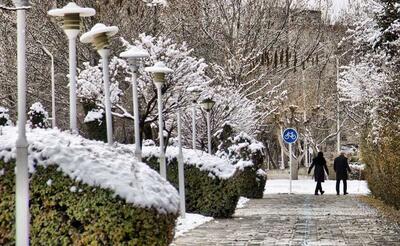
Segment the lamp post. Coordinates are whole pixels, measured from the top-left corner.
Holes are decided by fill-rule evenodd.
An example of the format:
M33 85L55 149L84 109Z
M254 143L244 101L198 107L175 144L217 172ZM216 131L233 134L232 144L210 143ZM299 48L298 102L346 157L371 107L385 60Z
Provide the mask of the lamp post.
M211 111L215 104L215 103L216 102L209 98L206 99L202 101L202 103L203 108L206 110L207 116L207 123L208 147L208 151L210 155L212 154L211 143L211 124L210 115Z
M81 21L81 17L87 17L95 15L95 10L91 8L83 8L72 2L67 4L67 5L60 9L53 9L47 12L50 16L61 17L63 18L63 28L66 34L69 41L69 76L70 98L70 130L74 133L78 133L77 124L77 110L76 87L76 68L77 64L76 49L76 39L80 31Z
M29 0L14 0L13 2L17 10L17 67L18 73L17 77L18 83L18 135L16 143L17 154L16 157L16 246L28 246L29 244L30 223L29 200L29 184L28 161L28 144L26 134L26 55L26 42L25 38L26 28L26 10L25 8L30 6Z
M54 57L53 55L46 47L42 46L42 50L51 58L51 86L52 94L51 92L52 98L52 128L55 128L56 126L56 117L55 110L56 112L55 97L55 76L54 61Z
M337 108L337 152L340 153L341 151L341 139L340 114L340 99L338 95ZM340 82L339 81L339 58L340 57L336 56L336 75L337 79L336 83Z
M193 100L192 111L192 147L195 151L196 149L196 110L197 102L199 95L201 92L200 90L196 89L195 89L191 91Z
M109 64L108 60L110 52L109 48L110 44L110 37L114 36L118 31L118 27L114 26L105 26L104 24L98 23L88 32L82 35L80 39L82 43L92 43L93 46L97 51L102 58L103 75L104 89L104 102L106 114L107 136L108 144L113 144L112 120L111 107L110 95L109 74Z
M153 67L149 67L145 68L145 71L153 74L153 78L155 85L157 89L158 101L158 106L159 130L160 152L160 175L166 179L167 176L166 171L166 165L164 145L163 125L162 112L163 109L162 104L162 86L165 82L165 75L174 71L166 66L165 63L161 62L157 62Z
M185 200L185 194L184 173L184 163L183 159L182 142L182 135L181 131L182 127L181 110L180 103L179 101L177 102L178 108L177 114L178 122L178 144L179 148L178 161L178 169L179 185L180 203L180 207L181 217L185 218L186 211Z
M138 93L137 84L138 70L141 60L149 57L149 53L145 50L139 47L133 46L130 49L120 54L120 57L124 58L128 60L128 64L132 73L132 90L133 100L134 118L135 150L135 154L136 158L140 161L142 160L142 154L140 138L140 117L139 110Z

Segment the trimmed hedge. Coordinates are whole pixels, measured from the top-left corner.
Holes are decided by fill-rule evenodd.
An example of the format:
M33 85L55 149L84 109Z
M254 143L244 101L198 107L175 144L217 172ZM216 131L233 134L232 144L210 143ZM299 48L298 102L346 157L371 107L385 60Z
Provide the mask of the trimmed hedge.
M85 132L87 136L88 139L92 140L96 140L100 141L107 142L107 130L105 118L105 114L103 114L102 122L97 120L93 121L84 123L85 127ZM96 109L96 107L95 103L86 100L82 102L82 105L86 116L91 110Z
M241 196L254 199L259 199L263 198L264 192L265 187L267 179L265 175L261 175L255 171L253 166L251 167L245 167L244 170L239 173L238 178L239 188L238 186L239 193Z
M383 134L387 137L381 139L377 145L371 142L365 142L362 146L362 158L366 165L366 178L368 182L368 185L373 195L384 201L388 204L400 209L400 136L395 132L390 132L388 131Z
M235 165L239 165L240 172L238 176L238 188L240 196L243 196L248 198L259 199L263 197L267 177L259 172L264 162L264 156L262 149L256 148L257 150L251 148L252 145L260 145L261 143L244 133L243 132L236 134L231 124L225 123L223 127L216 135L216 139L219 143L218 150L216 155L229 160ZM251 162L251 166L240 167L240 161Z
M235 177L225 180L215 177L210 177L208 172L199 170L197 167L189 165L184 165L185 179L186 211L192 213L198 213L206 216L210 216L220 218L227 218L232 216L235 211L239 197L237 187L238 183ZM178 189L179 185L178 172L178 162L176 157L172 159L167 159L167 179L172 185ZM157 171L159 170L159 165L158 158L154 156L144 157L143 160L146 163L152 168Z
M140 208L126 202L118 197L114 197L112 191L92 187L72 180L65 176L54 165L47 168L38 167L32 177L30 184L31 237L31 245L157 245L167 245L173 241L176 214L160 214L156 210ZM0 192L1 196L0 203L0 245L15 245L14 236L15 232L14 213L15 204L14 169L15 165L5 164L0 161Z

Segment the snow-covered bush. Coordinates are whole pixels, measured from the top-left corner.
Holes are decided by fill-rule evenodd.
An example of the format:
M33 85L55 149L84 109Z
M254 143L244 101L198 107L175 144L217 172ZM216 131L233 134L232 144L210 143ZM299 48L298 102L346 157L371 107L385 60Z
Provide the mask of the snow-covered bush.
M349 32L349 36L342 42L349 45L353 54L354 61L341 72L341 79L338 84L338 88L342 95L342 101L347 101L360 124L362 136L361 160L366 163L366 177L372 193L386 202L400 209L400 171L399 167L400 135L400 78L399 74L400 66L400 27L399 20L400 6L397 0L381 0L372 5L361 21L357 22Z
M11 125L12 123L10 119L9 112L10 111L6 108L0 106L0 126L4 126Z
M27 132L29 145L30 197L31 227L31 244L36 245L53 245L55 241L67 245L169 245L173 239L175 222L178 215L179 203L179 197L176 189L145 164L137 162L131 149L123 146L112 146L96 141L87 140L81 137L51 129L41 129L37 128ZM4 127L4 134L0 138L0 245L11 245L15 243L15 166L17 129L13 127Z
M225 160L198 150L185 149L183 150L185 178L186 210L191 213L198 213L207 216L226 218L232 216L236 208L239 197L237 186L238 184L236 176L237 168L231 165ZM167 179L178 189L179 180L178 179L178 160L177 162L178 151L178 147L168 147L166 152L167 166ZM159 147L143 147L143 161L155 170L159 171Z
M216 155L228 161L242 172L238 175L239 183L239 191L241 196L252 198L262 198L266 181L266 174L262 169L264 158L264 152L263 154L264 145L260 142L243 132L236 133L233 128L229 123L225 123L222 129L215 134L216 142L219 142L218 149Z
M28 110L29 124L32 128L45 128L49 127L49 123L48 119L49 119L48 113L40 102L37 102L31 105L29 112Z

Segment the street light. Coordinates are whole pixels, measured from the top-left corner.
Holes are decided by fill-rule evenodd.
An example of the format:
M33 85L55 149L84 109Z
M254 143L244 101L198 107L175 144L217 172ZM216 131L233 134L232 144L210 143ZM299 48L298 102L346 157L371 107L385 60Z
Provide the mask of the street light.
M111 104L110 97L109 74L109 65L108 60L110 52L109 48L110 44L110 37L114 36L118 31L118 27L114 26L105 26L104 24L98 23L88 32L81 36L80 41L84 43L91 43L100 55L102 58L103 73L104 89L104 102L106 114L107 136L108 143L111 145L113 142L112 123Z
M207 114L207 123L208 141L208 150L209 154L212 154L211 143L211 128L210 115L211 111L215 104L215 103L216 102L209 98L203 100L201 104L202 104L203 108L206 110Z
M138 95L137 82L138 70L141 60L149 57L149 53L145 50L139 47L133 46L130 49L120 54L120 57L124 58L128 60L128 64L132 72L132 92L133 98L134 118L135 150L135 154L136 158L140 161L142 160L142 153L140 139L140 124L139 120L140 120L139 108Z
M163 125L162 112L163 108L162 107L162 86L165 82L165 75L174 71L166 66L164 62L157 62L153 67L149 67L145 68L145 71L153 74L153 79L157 89L158 101L158 106L159 130L160 152L160 175L166 179L167 176L166 171L166 165L164 145Z
M178 171L179 185L180 203L180 207L181 217L185 218L186 213L185 194L184 172L184 162L183 158L182 141L182 116L181 118L182 111L181 106L181 102L177 101L177 105L178 107L177 111L178 125L178 146L179 150L178 157Z
M192 103L193 101L192 110L192 147L195 151L196 149L196 111L197 101L201 92L199 89L194 89L190 91L192 94Z
M63 28L68 38L69 42L69 75L70 97L70 130L74 133L78 133L77 124L77 115L76 82L76 68L77 64L76 51L76 39L80 31L81 21L81 17L87 17L95 15L95 10L91 8L83 8L72 2L67 4L67 5L60 9L53 9L47 12L50 16L63 17Z
M51 59L51 86L52 94L51 92L52 98L52 128L55 128L56 126L56 117L55 110L56 112L55 97L55 76L54 61L54 57L53 55L47 48L42 45L42 49Z
M18 135L16 143L17 154L16 157L16 246L29 246L30 223L29 200L29 183L28 160L28 144L26 134L26 55L26 8L30 6L29 0L14 0L13 3L17 9L17 67L18 73L17 77L18 83Z

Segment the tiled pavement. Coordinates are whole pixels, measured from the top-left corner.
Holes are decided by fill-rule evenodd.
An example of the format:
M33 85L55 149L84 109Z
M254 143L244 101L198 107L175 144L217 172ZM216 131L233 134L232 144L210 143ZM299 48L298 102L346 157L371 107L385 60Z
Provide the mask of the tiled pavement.
M400 245L400 228L390 224L379 216L376 210L361 202L354 196L346 196L326 195L322 196L304 195L289 195L267 195L262 199L249 201L245 207L236 211L235 216L231 219L218 219L201 226L176 239L172 245L178 246L185 245L232 245L305 245L377 245L381 246Z

